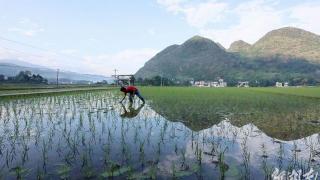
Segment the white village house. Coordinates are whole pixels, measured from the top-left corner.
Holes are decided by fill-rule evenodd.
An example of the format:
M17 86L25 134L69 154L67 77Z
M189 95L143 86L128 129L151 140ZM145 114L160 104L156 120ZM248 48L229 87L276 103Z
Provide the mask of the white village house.
M287 82L276 82L275 86L278 87L288 87L289 85L289 83Z
M217 80L219 81L194 81L194 82L193 86L198 87L227 87L227 83L223 81L225 80L222 79Z
M249 87L249 81L239 81L237 87L247 87L245 88Z

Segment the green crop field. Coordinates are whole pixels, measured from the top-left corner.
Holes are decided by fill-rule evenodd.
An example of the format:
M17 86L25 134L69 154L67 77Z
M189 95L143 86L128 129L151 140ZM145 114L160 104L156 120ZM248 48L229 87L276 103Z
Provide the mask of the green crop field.
M198 130L211 127L213 124L217 124L225 118L230 119L233 124L238 126L242 126L249 123L253 123L268 134L281 139L287 140L304 137L320 131L319 123L320 107L320 88L194 88L166 87L162 88L154 87L144 87L141 91L151 102L151 107L164 116L170 119L183 122L193 130Z

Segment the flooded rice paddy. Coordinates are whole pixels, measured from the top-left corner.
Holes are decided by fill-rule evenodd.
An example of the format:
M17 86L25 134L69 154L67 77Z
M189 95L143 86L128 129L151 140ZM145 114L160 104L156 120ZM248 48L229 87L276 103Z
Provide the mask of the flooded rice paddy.
M187 122L172 121L154 110L151 101L142 106L137 100L133 105L125 104L119 104L119 94L112 91L92 92L51 96L41 96L0 101L0 179L104 179L108 178L119 179L229 179L269 179L276 168L288 172L302 170L302 174L306 173L312 168L316 173L320 169L320 135L316 133L303 137L287 140L283 140L270 136L251 123L240 126L233 125L233 121L227 117L221 117L220 121L207 128L194 130L186 126Z

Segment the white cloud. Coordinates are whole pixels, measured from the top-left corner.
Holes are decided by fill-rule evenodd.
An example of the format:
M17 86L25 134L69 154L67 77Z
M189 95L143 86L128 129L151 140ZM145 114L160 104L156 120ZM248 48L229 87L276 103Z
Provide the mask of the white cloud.
M50 52L34 52L34 53L16 49L12 48L8 48L2 47L0 45L0 59L13 59L27 62L28 63L54 68L64 67L63 66L63 64L65 60L60 59L62 58L57 57L57 54Z
M266 33L274 29L279 28L283 26L282 19L282 12L276 10L272 7L267 4L263 1L252 1L247 3L242 4L233 9L232 8L233 17L237 17L237 23L233 24L226 28L222 29L207 28L203 28L199 30L200 34L211 38L216 41L221 42L224 46L228 47L230 43L236 40L243 39L249 43L253 43L260 38Z
M164 0L157 0L158 3L174 14L178 14L182 15L188 24L193 27L197 28L200 35L208 37L216 41L221 43L227 48L233 41L242 39L250 43L254 43L266 33L271 30L287 26L295 26L320 34L320 24L318 22L320 18L320 3L306 3L302 1L297 4L285 5L286 8L280 8L281 1L277 0L255 0L247 1L234 5L221 0L208 0L204 2L200 2L196 3L191 1L178 0L174 1Z
M87 67L90 71L94 71L99 74L102 74L109 75L113 74L113 70L116 69L122 74L127 74L134 73L140 68L144 65L144 63L154 56L158 51L154 49L150 49L147 48L143 49L129 49L125 50L112 54L103 54L92 56L87 56L84 58L85 60L83 63L83 67Z
M82 58L72 57L64 57L53 52L48 52L26 53L22 51L16 51L13 49L7 49L0 46L0 59L14 59L19 60L38 65L54 68L82 73L97 74L105 75L109 76L113 74L113 70L117 69L119 73L126 74L134 73L140 68L144 65L144 63L154 56L158 51L154 49L142 48L144 49L129 49L109 54L89 55ZM64 53L70 52L74 53L76 51L70 50L63 50Z
M0 48L0 59L9 59L13 57L12 54L15 53L15 52L9 49L8 49L1 47Z
M179 11L183 10L183 7L182 9L181 4L187 2L187 0L157 0L158 3L166 7L168 11L170 11L174 13L178 13Z
M92 43L95 43L99 42L99 39L92 37L91 37L87 40Z
M181 13L185 15L185 18L188 23L193 26L196 27L200 28L205 26L211 23L214 23L222 20L224 16L222 16L227 9L228 5L227 3L212 1L205 2L196 4L194 3L190 3L190 1L182 0L158 0L157 2L165 7L169 12L174 12L172 13L177 14Z
M16 32L23 35L31 37L36 35L37 33L42 32L45 30L41 28L39 29L24 29L15 27L13 28L9 28L8 31L11 32Z
M44 28L43 28L38 24L34 22L27 18L22 18L18 23L17 27L13 27L9 28L8 29L9 32L16 32L22 35L31 37L37 35L39 33L44 31Z
M156 35L156 32L154 28L149 28L147 31L148 34L152 36Z
M304 28L308 30L313 31L319 34L320 34L320 24L318 23L320 18L320 4L319 2L317 3L307 3L299 5L289 9L289 16L294 19L295 19L295 21L294 25Z
M70 55L74 54L78 52L78 50L74 49L66 49L59 51L64 54Z
M192 7L187 7L181 12L184 12L188 23L195 27L201 28L211 23L215 23L220 21L223 20L223 15L227 9L228 5L225 3L208 2L206 3L201 3Z

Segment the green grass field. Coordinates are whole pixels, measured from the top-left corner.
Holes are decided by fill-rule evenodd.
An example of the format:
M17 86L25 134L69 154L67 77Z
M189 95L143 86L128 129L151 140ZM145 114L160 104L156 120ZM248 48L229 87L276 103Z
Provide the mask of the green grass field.
M193 88L165 87L161 88L157 87L143 87L141 90L143 95L149 100L151 105L157 112L171 120L182 122L195 131L210 127L214 124L218 123L225 118L229 118L234 125L241 126L249 123L253 123L270 136L286 140L301 138L320 131L319 121L320 113L320 88Z

